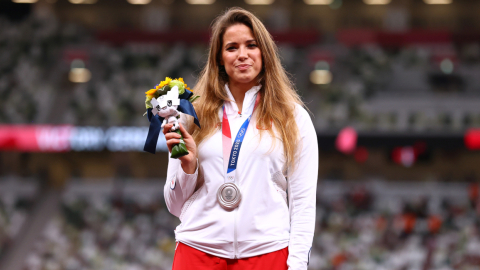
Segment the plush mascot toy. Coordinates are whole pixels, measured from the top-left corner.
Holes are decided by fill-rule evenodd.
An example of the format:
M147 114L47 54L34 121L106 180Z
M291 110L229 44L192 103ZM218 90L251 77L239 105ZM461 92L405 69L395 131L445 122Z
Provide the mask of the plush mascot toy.
M173 126L169 132L175 132L182 135L179 129L178 119L180 118L180 112L193 116L195 124L200 127L199 121L193 107L192 102L199 97L193 94L181 78L173 80L168 77L153 89L146 92L146 100L147 116L150 122L149 130L143 151L149 152L154 154L156 150L156 147L160 131L166 124L173 123ZM179 143L172 148L171 157L176 159L189 153L186 147L182 136Z

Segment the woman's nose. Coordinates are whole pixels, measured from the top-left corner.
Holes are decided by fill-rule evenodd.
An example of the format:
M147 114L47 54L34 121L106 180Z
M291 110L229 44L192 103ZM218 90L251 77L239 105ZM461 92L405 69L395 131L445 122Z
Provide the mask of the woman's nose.
M239 57L238 55L239 60L246 60L244 59L248 58L248 56L247 49L243 47L240 47L239 50Z

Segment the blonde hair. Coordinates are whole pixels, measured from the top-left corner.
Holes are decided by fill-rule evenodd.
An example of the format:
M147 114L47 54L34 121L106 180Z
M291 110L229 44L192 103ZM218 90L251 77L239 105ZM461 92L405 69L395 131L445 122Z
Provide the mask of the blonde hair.
M263 68L258 77L259 83L263 86L260 90L261 99L255 111L257 126L262 134L263 130L267 130L271 136L275 137L273 126L282 140L287 166L293 165L295 161L295 153L299 136L299 131L294 117L295 103L304 106L281 64L278 53L278 49L271 36L261 21L251 13L243 9L237 7L229 9L215 20L212 27L212 36L210 42L210 49L207 63L203 70L195 87L195 93L202 96L194 103L202 129L197 129L192 133L197 146L206 138L212 135L220 128L218 112L224 102L230 100L224 86L228 81L228 76L221 64L223 36L228 27L238 24L243 24L250 28L262 54Z

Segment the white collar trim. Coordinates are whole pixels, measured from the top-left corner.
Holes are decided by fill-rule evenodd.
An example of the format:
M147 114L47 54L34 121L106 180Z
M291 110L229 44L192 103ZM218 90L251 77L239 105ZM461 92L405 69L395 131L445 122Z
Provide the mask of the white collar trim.
M256 96L256 95L261 88L263 86L260 84L255 86L254 86L245 93L245 95L243 103L242 114L252 114ZM226 85L225 83L225 89L227 93L227 94L231 101L227 101L225 102L226 106L227 114L229 114L233 113L238 114L239 109L231 92L227 83Z

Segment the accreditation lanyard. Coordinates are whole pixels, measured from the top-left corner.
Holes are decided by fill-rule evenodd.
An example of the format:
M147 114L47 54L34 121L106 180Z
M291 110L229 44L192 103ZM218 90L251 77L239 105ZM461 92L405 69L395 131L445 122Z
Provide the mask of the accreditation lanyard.
M259 92L256 97L254 108L251 114L242 125L238 132L233 145L231 141L231 132L229 123L224 104L223 109L222 132L223 156L224 166L224 170L226 170L226 175L225 182L235 182L235 175L240 149L250 122L252 116L259 102L260 98Z

